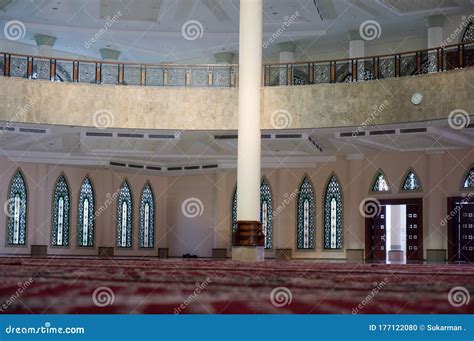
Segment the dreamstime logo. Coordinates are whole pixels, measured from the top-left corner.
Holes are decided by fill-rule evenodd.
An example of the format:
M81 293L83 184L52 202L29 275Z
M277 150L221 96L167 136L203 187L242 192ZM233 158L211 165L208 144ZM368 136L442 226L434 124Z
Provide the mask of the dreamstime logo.
M203 25L198 21L196 20L189 20L183 24L181 32L182 32L182 36L187 40L191 40L190 41L199 39L203 37L204 31Z
M276 129L284 129L290 127L292 123L292 116L290 112L286 110L282 109L276 111L274 111L271 116L271 125Z
M108 306L113 304L115 297L114 293L111 288L103 286L95 289L92 295L92 299L94 304L99 307L103 307Z
M114 117L111 111L105 110L100 110L96 112L95 112L93 116L93 125L98 129L106 129L114 125Z
M289 288L283 287L277 287L272 290L272 291L270 295L270 300L273 306L280 308L287 305L290 305L292 301L292 293Z
M448 296L448 300L451 306L456 307L460 307L464 305L467 305L470 301L470 294L468 290L464 287L459 286L455 287L454 287L449 291Z
M465 128L466 127L470 124L470 117L467 111L466 111L462 109L456 109L452 111L451 111L448 117L448 123L451 128L456 130L460 130Z
M359 30L360 35L364 40L369 41L380 38L382 31L380 24L377 21L373 20L369 20L365 21L360 25Z
M16 41L24 38L26 33L26 28L24 24L20 21L16 20L12 20L7 22L4 27L4 33L5 37L9 40Z
M9 218L12 218L14 210L15 206L14 208L15 203L14 198L9 198L4 204L4 211L5 215Z
M193 197L187 199L182 203L181 208L183 215L188 218L194 218L202 215L204 211L204 207L202 202L200 199Z
M361 215L366 218L372 218L376 216L380 213L380 203L378 199L371 197L362 200L359 206L359 210Z

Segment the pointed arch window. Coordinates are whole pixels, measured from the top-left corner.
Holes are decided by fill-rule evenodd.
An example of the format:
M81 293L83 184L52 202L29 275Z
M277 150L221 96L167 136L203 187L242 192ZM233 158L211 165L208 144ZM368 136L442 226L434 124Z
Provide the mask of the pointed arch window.
M314 238L315 220L315 203L313 186L310 179L306 176L305 176L299 188L297 206L297 249L314 249L315 242Z
M463 188L466 189L470 188L474 188L474 167L469 170L469 171L466 175L463 182Z
M389 192L389 186L385 176L383 172L381 171L379 171L376 176L373 183L371 188L372 192Z
M329 180L325 193L324 210L324 249L342 249L342 215L343 209L342 196L342 192L340 184L336 176L332 175Z
M232 200L231 215L231 219L232 227L231 225L232 230L232 234L234 234L237 230L237 187L236 187L233 193Z
M53 194L53 203L52 232L51 245L56 246L69 246L69 235L70 213L70 194L68 185L64 175L60 175L56 182Z
M27 192L25 180L21 171L19 169L14 175L11 180L9 188L9 192L6 209L8 209L7 220L7 245L26 245L26 231L27 209Z
M94 247L94 221L95 223L94 207L95 203L94 192L91 180L89 178L85 178L81 186L79 195L78 216L78 246L89 247Z
M466 28L461 41L463 43L471 42L474 41L474 22L470 22Z
M153 191L150 184L147 183L144 188L141 195L140 204L140 231L139 235L140 241L140 247L145 248L153 248L154 246L155 210L155 205Z
M118 202L117 227L117 246L123 248L128 248L132 247L132 200L130 188L127 181L124 181L121 186L119 193Z
M421 190L421 186L417 176L415 172L411 169L406 175L403 183L402 190L403 191L417 191Z
M273 237L272 214L273 214L272 199L272 195L270 186L267 180L263 179L261 184L260 191L260 199L261 203L260 216L260 221L262 225L262 229L265 236L265 248L270 250L273 246L272 243Z

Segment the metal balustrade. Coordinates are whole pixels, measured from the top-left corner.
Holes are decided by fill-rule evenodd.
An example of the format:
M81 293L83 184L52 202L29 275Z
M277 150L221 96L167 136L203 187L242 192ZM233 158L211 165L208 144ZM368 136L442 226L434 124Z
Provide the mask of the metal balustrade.
M238 86L238 65L208 64L204 65L144 64L38 57L4 52L0 54L0 76L15 77L62 82L121 85L176 87L222 87L226 88ZM450 46L408 52L359 58L322 61L264 64L263 69L263 86L293 86L329 83L357 82L440 72L474 66L474 41Z

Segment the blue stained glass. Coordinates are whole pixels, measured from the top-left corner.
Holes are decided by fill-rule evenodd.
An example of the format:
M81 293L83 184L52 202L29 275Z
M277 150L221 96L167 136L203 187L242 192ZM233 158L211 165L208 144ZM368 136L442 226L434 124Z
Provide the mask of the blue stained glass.
M474 188L474 168L471 168L467 175L466 176L463 183L463 188Z
M69 246L69 235L70 213L70 194L68 185L64 175L60 175L56 183L53 195L53 218L51 246Z
M89 247L94 247L94 221L95 223L94 206L95 202L94 193L91 180L87 177L83 182L80 189L78 209L78 246Z
M389 187L387 182L385 178L385 176L382 172L378 172L372 187L372 192L387 192L389 191Z
M232 234L236 232L237 228L237 188L234 189L232 200L232 210L231 214L232 224Z
M418 179L416 175L413 171L410 171L405 178L402 189L404 191L415 191L420 189L422 187L420 187Z
M7 220L7 241L8 245L26 245L26 230L27 208L27 195L26 184L22 173L19 169L14 175L11 181L9 189L9 194L6 208L8 209Z
M260 217L260 221L262 224L262 229L265 236L265 249L272 249L273 245L272 243L273 237L273 229L272 224L273 220L272 197L270 185L266 179L263 179L260 189L260 198L261 204Z
M132 248L132 200L130 188L127 182L128 181L124 181L120 188L118 200L117 228L117 247L126 248Z
M324 209L324 249L342 249L342 234L343 230L342 225L342 216L343 208L341 187L335 175L332 175L328 183L325 194Z
M298 192L297 213L297 249L314 249L315 243L314 235L315 225L315 207L314 192L312 184L309 178L305 177L302 182Z
M155 217L155 206L153 192L151 187L149 183L147 183L144 188L141 195L140 206L140 229L139 233L140 237L140 247L145 248L154 248L154 239Z

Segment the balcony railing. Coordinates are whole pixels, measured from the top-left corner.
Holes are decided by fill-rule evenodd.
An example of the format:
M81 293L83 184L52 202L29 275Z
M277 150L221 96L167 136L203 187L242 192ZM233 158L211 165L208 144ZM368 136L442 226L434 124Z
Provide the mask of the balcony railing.
M98 84L152 86L201 87L238 87L238 65L208 64L204 65L144 64L49 58L0 52L0 76L67 82ZM263 86L290 86L328 83L357 82L439 72L474 66L474 41L450 46L400 53L360 58L304 62L285 64L264 64Z
M238 66L218 64L214 65L169 65L159 64L155 65L96 61L38 57L8 53L0 53L0 75L30 79L48 80L53 81L98 84L127 85L155 86L204 87L233 87L237 86Z
M292 86L325 83L333 83L356 82L433 73L474 66L474 41L450 46L401 53L360 58L290 63L277 63L264 65L264 86Z

